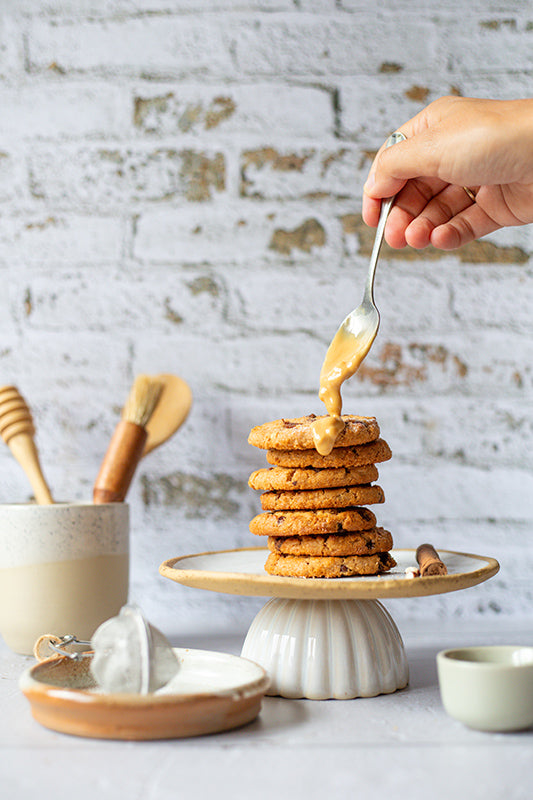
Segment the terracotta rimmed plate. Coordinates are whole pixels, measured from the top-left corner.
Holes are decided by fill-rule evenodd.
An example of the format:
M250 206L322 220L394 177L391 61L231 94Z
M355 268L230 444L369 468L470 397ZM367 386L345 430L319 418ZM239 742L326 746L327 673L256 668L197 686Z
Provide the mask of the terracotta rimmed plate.
M269 551L264 548L245 548L235 550L215 551L173 558L163 562L159 570L163 576L187 586L236 595L308 599L371 599L425 596L460 590L476 585L490 578L498 572L499 564L494 558L437 549L448 570L448 574L443 576L408 578L405 572L406 567L417 566L415 550L391 550L398 565L389 572L379 576L350 577L329 579L280 577L267 574L263 568Z
M20 687L30 703L33 717L45 727L64 733L93 738L135 740L183 738L226 731L250 723L259 714L263 697L269 685L269 680L263 668L249 660L231 654L175 648L181 667L172 682L154 694L105 694L98 691L90 671L91 652L76 660L56 656L31 666L20 678Z

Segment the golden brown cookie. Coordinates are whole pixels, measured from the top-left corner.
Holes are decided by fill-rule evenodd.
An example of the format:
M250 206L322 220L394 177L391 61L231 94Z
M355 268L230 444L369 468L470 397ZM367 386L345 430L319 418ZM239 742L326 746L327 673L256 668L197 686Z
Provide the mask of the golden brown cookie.
M374 464L389 460L392 455L390 448L386 441L381 438L374 441L360 445L348 447L335 447L329 455L320 455L315 448L303 450L281 450L269 449L266 454L267 460L270 464L289 468L304 468L311 467L324 468L355 467L370 464Z
M281 555L277 553L270 553L265 564L265 570L272 575L291 577L316 578L335 578L355 576L380 574L386 572L396 565L394 558L388 553L382 553L365 556L325 557Z
M361 486L342 487L327 489L292 491L271 491L261 494L261 505L264 510L318 509L343 508L359 505L369 505L384 502L384 493L381 487L377 485L365 485Z
M254 489L263 491L278 490L304 490L368 484L378 479L378 469L373 465L366 465L362 467L351 468L317 469L313 467L298 469L275 467L261 469L252 473L249 479L249 485Z
M275 420L252 428L247 441L257 447L264 449L297 450L315 448L315 443L313 433L312 424L318 417L312 414L305 417ZM378 423L374 417L363 417L352 415L342 415L345 427L338 437L335 443L335 447L356 445L376 440L379 436L380 431Z
M273 552L288 555L329 556L336 556L369 555L388 551L393 547L393 541L390 532L379 526L369 531L341 534L276 537L268 537L268 548Z
M374 528L376 524L376 517L370 509L354 507L355 508L281 511L263 512L252 519L249 526L251 532L256 535L279 536L296 536L320 534L330 534L366 530Z

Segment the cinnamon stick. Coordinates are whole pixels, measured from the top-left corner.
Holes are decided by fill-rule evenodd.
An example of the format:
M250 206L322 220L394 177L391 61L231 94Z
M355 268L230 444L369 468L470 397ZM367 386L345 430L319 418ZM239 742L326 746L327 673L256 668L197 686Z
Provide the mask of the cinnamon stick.
M448 573L447 568L440 558L432 544L424 543L419 546L416 551L416 558L419 565L420 573L421 577L427 576L444 575Z

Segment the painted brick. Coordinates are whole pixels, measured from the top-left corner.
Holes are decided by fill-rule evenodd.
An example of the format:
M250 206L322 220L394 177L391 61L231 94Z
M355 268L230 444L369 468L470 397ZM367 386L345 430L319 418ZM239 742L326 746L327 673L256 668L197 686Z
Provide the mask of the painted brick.
M4 217L0 219L0 241L4 259L8 257L10 262L19 261L36 265L53 262L70 261L114 261L121 257L124 235L124 226L122 220L110 217L41 214L24 217Z
M137 224L134 252L135 258L157 262L177 261L183 263L213 262L218 263L230 262L241 263L260 258L273 261L279 256L280 248L291 261L308 261L331 257L333 244L328 241L327 230L328 222L315 216L307 217L301 209L260 211L238 206L228 207L213 206L207 215L202 209L188 208L178 210L166 209L141 214ZM311 235L311 245L307 246L303 227L307 223L324 231L325 242L318 236ZM294 232L293 242L277 244L274 238L277 231Z
M404 520L415 519L442 519L453 520L504 519L531 522L533 515L533 507L530 499L533 491L533 476L528 471L498 469L486 470L437 464L395 465L391 462L387 468L386 500L388 514Z
M362 184L367 173L365 156L353 148L339 147L326 150L307 147L284 150L270 146L246 151L241 155L241 195L245 197L271 199L287 199L298 198L321 199L325 197L360 197Z
M240 20L238 25L227 16L124 18L103 23L99 20L49 24L43 21L33 25L29 34L29 59L31 69L41 71L54 63L60 71L100 72L102 68L134 74L165 75L184 75L198 73L236 75L236 70L253 75L280 73L311 75L338 74L377 71L385 59L404 65L410 43L416 43L418 68L435 67L436 33L431 21L415 21L404 27L403 36L398 36L398 19L392 14L380 19L377 30L375 16L370 13L339 18L329 14L293 14L273 14Z
M15 177L16 167L13 158L9 153L0 151L0 202L4 202L13 198L15 191Z
M367 75L364 81L343 78L338 82L339 94L339 103L342 137L353 138L367 147L370 153L377 150L392 131L421 110L426 103L410 100L406 93L415 85L431 87L426 102L450 91L450 77L424 73L412 75L401 72L391 75L384 73Z
M132 74L157 76L216 73L233 75L234 69L230 48L231 23L227 18L199 17L193 15L168 17L164 15L144 18L124 17L103 22L99 19L50 23L45 20L34 20L28 35L29 64L32 71L47 70L53 63L60 72L100 72L108 70Z
M321 268L317 272L305 269L285 269L274 264L263 270L250 271L246 263L238 267L234 265L225 277L228 288L227 317L236 325L247 331L292 335L299 331L306 331L316 338L318 351L325 350L324 342L333 336L335 325L339 323L339 297L345 298L347 294L336 293ZM342 284L345 291L353 283L353 279ZM305 280L305 303L302 302L302 284Z
M306 334L296 334L291 337L291 356L287 359L287 340L285 336L259 335L249 335L236 338L195 336L190 333L183 335L178 332L166 336L164 349L161 343L161 337L147 332L136 347L137 358L143 363L150 364L153 371L164 371L164 364L168 363L169 353L179 354L182 365L182 370L186 367L193 386L212 394L216 391L225 394L278 394L305 391L314 396L322 353L314 355L313 338Z
M324 89L301 86L289 86L284 83L223 84L212 87L198 84L168 82L163 84L150 82L135 87L133 117L135 126L140 134L163 136L192 136L219 140L223 136L241 139L243 134L255 134L264 139L266 131L274 131L276 136L317 137L326 136L333 133L334 121L332 93Z
M224 278L211 276L209 270L202 269L170 272L163 269L152 268L146 272L127 267L123 269L102 269L92 265L90 270L83 267L74 270L50 271L46 273L17 276L8 289L13 318L22 326L39 330L71 332L113 330L124 335L132 335L141 330L162 335L193 330L199 335L208 335L213 325L220 331L231 331L232 325L226 321L227 293Z
M377 72L384 61L391 61L402 65L406 63L406 55L412 47L416 53L417 65L420 69L435 68L435 56L436 32L431 21L423 22L416 20L407 24L403 16L402 35L398 35L399 18L393 14L381 17L376 25L376 15L370 11L353 16L300 14L297 19L287 15L274 15L246 26L241 26L237 32L235 52L239 69L248 74L285 74L309 77L327 74L340 75Z
M8 77L19 72L23 69L24 56L23 55L23 46L22 29L17 18L13 15L6 14L4 9L4 13L0 17L0 78L4 77Z
M453 313L461 323L471 326L501 326L503 338L508 330L532 332L533 322L531 311L533 300L533 276L531 268L509 267L505 273L506 290L502 295L501 288L502 277L501 271L494 267L484 267L482 276L475 270L466 271L453 282L451 305Z
M30 160L31 190L35 197L57 204L77 203L82 204L117 203L121 205L144 200L165 200L181 197L191 201L209 200L213 194L221 192L225 187L225 159L222 153L164 148L114 147L55 149L33 151Z
M46 5L43 9L41 0L16 0L21 11L44 16L73 18L98 17L103 19L120 17L139 16L145 13L178 14L207 11L222 11L233 12L254 10L265 11L294 10L293 0L178 0L137 0L133 3L129 0L47 0ZM334 8L334 0L325 0L327 7Z
M0 106L2 110L0 117L0 136L23 140L38 137L83 137L123 135L130 127L130 99L119 87L103 82L76 84L51 81L42 85L32 82L16 88L0 85Z
M531 29L529 15L525 16L514 13L489 13L481 11L477 14L464 17L461 25L457 26L453 19L441 24L442 38L438 45L438 50L443 58L447 58L450 68L458 72L467 72L471 74L503 71L509 73L531 69L533 62L532 48L533 42L533 29ZM449 47L445 43L451 35L455 38L453 51L449 52Z
M533 464L533 431L530 400L509 392L485 393L461 397L456 394L442 395L431 393L415 398L402 395L383 395L369 399L357 386L359 378L355 377L346 387L344 395L346 409L355 413L374 413L380 422L382 433L392 448L394 462L415 464L424 459L436 459L440 462L489 470L496 466L530 470Z
M358 376L366 392L375 393L386 390L393 392L399 390L411 392L416 395L428 389L434 392L484 393L509 392L519 394L529 392L533 383L533 376L530 366L533 353L530 337L523 337L509 333L504 336L498 331L477 332L471 329L467 337L463 334L437 335L430 332L423 338L409 338L403 337L388 339L382 330L369 355L359 369Z

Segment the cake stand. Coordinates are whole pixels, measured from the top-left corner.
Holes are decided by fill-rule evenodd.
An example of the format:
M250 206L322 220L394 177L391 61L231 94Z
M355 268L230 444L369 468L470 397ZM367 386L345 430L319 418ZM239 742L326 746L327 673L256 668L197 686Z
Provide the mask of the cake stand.
M408 665L401 636L391 616L379 599L428 596L460 590L479 584L497 573L500 565L492 558L438 549L439 555L447 566L448 575L408 578L405 569L416 565L415 550L392 550L397 566L382 576L327 579L287 578L268 575L263 569L269 551L260 547L208 552L168 559L160 567L160 574L186 586L230 594L271 598L252 622L244 643L241 655L261 665L269 674L271 682L268 694L292 698L325 699L347 699L391 693L406 686L408 682Z

